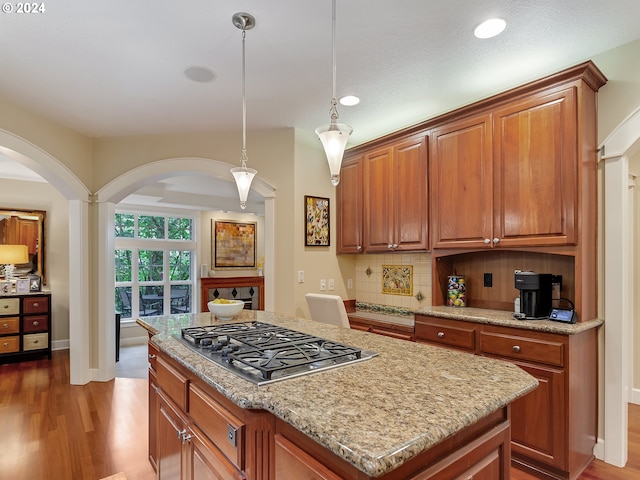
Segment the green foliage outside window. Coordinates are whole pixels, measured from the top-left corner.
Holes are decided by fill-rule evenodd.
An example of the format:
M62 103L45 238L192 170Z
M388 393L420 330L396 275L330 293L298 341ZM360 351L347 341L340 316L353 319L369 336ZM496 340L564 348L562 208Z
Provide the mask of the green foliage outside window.
M170 272L170 281L183 281L190 280L191 276L191 251L173 251L173 250L169 252L170 254L169 264Z
M162 216L154 216L138 215L138 235L140 238L151 239L165 239L165 218Z
M168 238L171 240L192 240L192 220L188 218L178 218L168 217Z
M115 250L115 276L116 282L130 282L132 279L132 250Z
M114 228L116 237L131 238L135 237L135 219L133 214L126 214L116 213L115 216Z
M164 269L164 252L161 250L138 250L138 281L143 282L152 282L163 281L164 277L163 273Z

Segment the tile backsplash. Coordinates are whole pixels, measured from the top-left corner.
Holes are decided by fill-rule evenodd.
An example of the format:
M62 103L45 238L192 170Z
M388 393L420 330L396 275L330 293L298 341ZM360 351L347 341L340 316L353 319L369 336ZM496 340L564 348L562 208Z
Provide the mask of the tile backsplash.
M413 311L431 305L431 255L427 253L398 253L394 254L380 254L360 255L356 256L356 273L355 286L356 292L355 296L357 302L407 308ZM406 266L413 266L413 292L412 296L388 294L383 293L383 265Z

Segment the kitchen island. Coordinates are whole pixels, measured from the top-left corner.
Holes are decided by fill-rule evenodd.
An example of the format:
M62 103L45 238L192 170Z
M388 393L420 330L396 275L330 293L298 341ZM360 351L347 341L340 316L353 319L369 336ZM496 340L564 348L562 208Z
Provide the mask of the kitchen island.
M272 324L375 352L377 356L361 362L265 385L256 386L191 351L173 336L185 327L220 323L212 314L206 313L143 318L137 321L150 332L150 458L161 478L170 478L179 469L182 475L197 479L196 472L212 472L208 478L242 478L255 479L294 478L362 479L373 478L451 478L465 472L484 472L486 478L508 478L510 457L509 403L536 388L537 380L510 363L262 311L245 311L233 321L258 321ZM181 443L174 446L168 444L172 427Z

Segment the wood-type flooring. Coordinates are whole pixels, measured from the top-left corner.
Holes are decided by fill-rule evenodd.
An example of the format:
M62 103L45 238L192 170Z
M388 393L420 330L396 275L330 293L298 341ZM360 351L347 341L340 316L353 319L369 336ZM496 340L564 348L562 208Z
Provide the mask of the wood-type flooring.
M117 378L108 382L94 382L81 386L69 385L69 351L53 351L53 358L13 364L0 365L0 472L0 478L27 480L96 480L121 472L125 473L128 480L151 480L156 477L148 461L147 380L134 378ZM626 468L617 468L595 459L578 480L636 480L640 478L640 405L629 405L629 459ZM530 480L536 477L511 468L511 480Z

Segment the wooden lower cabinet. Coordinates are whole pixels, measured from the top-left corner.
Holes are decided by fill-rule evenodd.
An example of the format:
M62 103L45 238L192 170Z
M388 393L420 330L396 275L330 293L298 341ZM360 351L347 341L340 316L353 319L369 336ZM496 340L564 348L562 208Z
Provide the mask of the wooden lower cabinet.
M512 362L536 378L539 383L538 388L513 402L511 413L511 449L513 466L530 472L539 478L575 480L592 460L597 431L597 328L570 335L565 335L432 317L423 315L415 315L416 341L448 348L453 348Z
M192 373L161 352L150 342L149 409L149 458L156 471L156 480L367 480L371 478L321 445L267 411L242 409L218 393ZM497 480L509 479L510 449L510 407L506 406L378 478L382 480L448 480L453 478ZM178 405L184 400L184 408Z
M414 328L410 326L372 320L371 319L350 315L349 318L351 328L356 330L365 331L403 340L414 341Z

